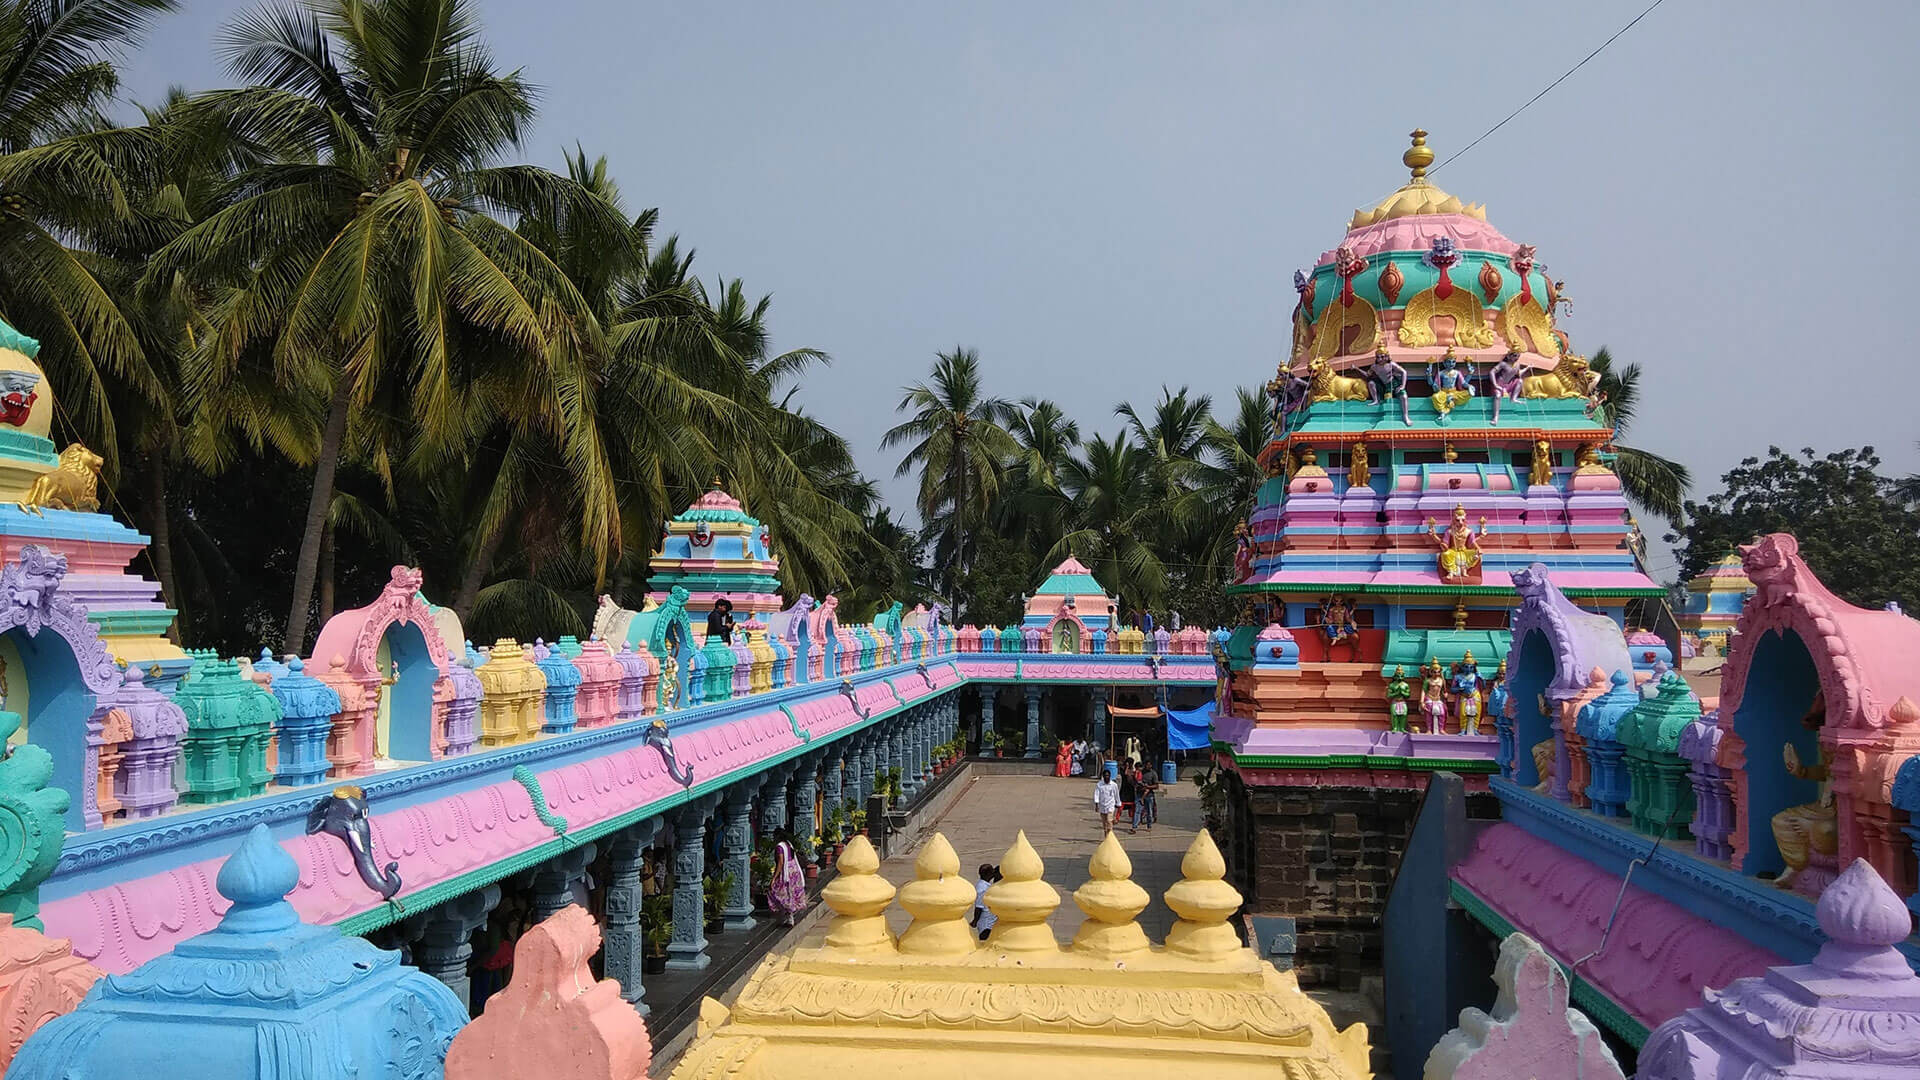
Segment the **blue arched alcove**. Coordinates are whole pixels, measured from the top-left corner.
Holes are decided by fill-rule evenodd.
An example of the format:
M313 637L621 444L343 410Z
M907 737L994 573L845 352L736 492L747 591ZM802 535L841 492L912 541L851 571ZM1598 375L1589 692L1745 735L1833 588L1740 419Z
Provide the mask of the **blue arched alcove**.
M1533 746L1553 736L1553 718L1540 710L1541 696L1555 676L1556 666L1553 650L1545 634L1535 629L1527 633L1510 655L1510 674L1511 700L1515 711L1513 781L1529 788L1544 780L1536 768L1532 754Z
M87 774L87 721L98 701L94 692L87 686L72 648L62 635L44 626L37 635L29 635L22 626L5 630L26 671L9 675L10 679L24 679L27 685L27 741L45 749L53 759L53 774L48 786L64 789L72 797L64 819L68 831L84 830L84 785L96 781Z
M1796 632L1769 630L1754 643L1741 702L1733 720L1735 733L1746 745L1747 801L1740 827L1747 829L1747 849L1742 868L1747 875L1776 874L1784 868L1772 831L1772 817L1785 808L1815 802L1819 796L1818 782L1795 778L1787 773L1782 748L1791 743L1804 766L1814 766L1819 760L1818 733L1801 725L1819 689L1819 676L1811 655Z
M425 762L431 760L433 688L441 673L434 662L421 629L412 623L396 622L389 625L383 634L383 643L395 670L382 674L397 675L396 681L385 689L389 712L390 753L395 760L410 762Z

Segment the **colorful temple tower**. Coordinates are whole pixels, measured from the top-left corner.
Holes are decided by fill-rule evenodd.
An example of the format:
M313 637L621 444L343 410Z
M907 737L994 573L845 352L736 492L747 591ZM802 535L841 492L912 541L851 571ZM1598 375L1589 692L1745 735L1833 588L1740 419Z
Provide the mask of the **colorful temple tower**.
M722 490L717 476L709 489L685 511L665 524L660 550L650 559L650 602L665 605L677 585L689 594L684 607L690 616L705 616L721 597L731 600L737 621L745 622L749 614L768 616L782 610L777 558L772 554L769 527L746 513L740 501Z
M1715 651L1723 655L1727 652L1730 634L1738 620L1747 597L1754 592L1755 586L1747 576L1739 552L1730 552L1727 556L1701 574L1687 581L1687 599L1676 620L1683 633L1696 638L1701 645L1712 645Z
M1328 832L1382 853L1358 862L1390 878L1409 814L1433 769L1463 772L1472 791L1484 791L1498 753L1493 716L1503 704L1497 683L1512 637L1508 619L1533 566L1543 565L1561 590L1620 625L1629 599L1662 595L1631 550L1628 505L1608 461L1612 432L1598 378L1555 323L1559 286L1537 267L1533 246L1513 243L1487 222L1485 211L1440 190L1424 176L1435 155L1419 130L1404 158L1412 179L1372 209L1356 211L1343 240L1294 278L1298 297L1289 356L1269 386L1274 433L1261 456L1269 475L1238 538L1233 592L1247 597L1242 625L1227 645L1216 738L1234 778L1241 867L1256 910L1304 918L1299 945L1305 979L1352 975L1378 945L1354 940L1374 916L1365 882L1339 906L1325 901L1353 885L1350 864L1329 854L1325 872L1284 873L1299 844L1325 851ZM1260 789L1287 788L1284 815ZM1323 949L1341 941L1337 964Z
M1065 653L1090 651L1092 634L1096 631L1114 632L1117 602L1105 592L1088 567L1071 556L1055 568L1025 605L1021 628L1038 628L1044 636L1046 651Z

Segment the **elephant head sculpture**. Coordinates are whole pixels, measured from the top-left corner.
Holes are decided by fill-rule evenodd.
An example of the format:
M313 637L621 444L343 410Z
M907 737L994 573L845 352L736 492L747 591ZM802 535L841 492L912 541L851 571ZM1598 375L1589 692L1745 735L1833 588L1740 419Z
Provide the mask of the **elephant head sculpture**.
M670 777L684 788L690 787L693 782L693 772L690 764L683 768L677 761L669 729L663 720L655 719L649 727L646 734L646 744L654 747L660 754L666 766Z
M324 833L336 837L346 844L361 880L385 900L392 899L402 888L396 862L389 862L383 870L377 868L374 862L369 806L361 788L354 786L339 786L322 799L308 812L306 834Z

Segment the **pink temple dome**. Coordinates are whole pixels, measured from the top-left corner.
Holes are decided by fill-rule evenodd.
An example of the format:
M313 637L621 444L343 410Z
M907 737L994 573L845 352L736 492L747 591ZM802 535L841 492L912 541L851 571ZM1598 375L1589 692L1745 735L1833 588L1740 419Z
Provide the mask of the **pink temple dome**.
M692 504L692 509L716 509L738 511L744 511L741 502L715 485Z

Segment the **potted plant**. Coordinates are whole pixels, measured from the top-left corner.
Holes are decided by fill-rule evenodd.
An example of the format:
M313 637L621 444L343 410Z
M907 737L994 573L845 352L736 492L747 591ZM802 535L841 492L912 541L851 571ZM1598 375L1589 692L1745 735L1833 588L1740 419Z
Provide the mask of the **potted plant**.
M765 913L771 910L767 902L771 884L776 843L773 839L763 837L757 841L749 859L750 892L757 911Z
M659 893L643 898L641 916L643 939L643 973L649 975L656 975L666 971L667 947L672 937L672 903L670 894Z
M828 810L822 833L822 861L831 862L836 859L842 843L846 821L846 814L843 806L835 805Z
M902 772L898 766L888 769L886 782L887 786L886 796L889 807L896 807L903 797Z
M716 933L720 931L723 923L722 908L726 897L733 889L737 883L737 876L729 872L716 875L708 875L703 880L703 904L707 933Z
M980 744L982 756L1000 757L1000 745L1001 739L997 731L990 729L982 733Z
M1019 757L1025 752L1025 736L1023 732L1016 731L1009 733L1001 739L1000 746L1004 756Z
M866 813L863 809L854 809L848 813L849 825L856 834L863 836L867 834Z
M805 879L810 883L816 880L819 872L819 861L817 857L820 845L818 835L812 836L796 836L794 840L794 848L804 870Z

